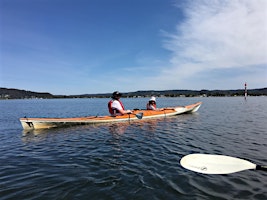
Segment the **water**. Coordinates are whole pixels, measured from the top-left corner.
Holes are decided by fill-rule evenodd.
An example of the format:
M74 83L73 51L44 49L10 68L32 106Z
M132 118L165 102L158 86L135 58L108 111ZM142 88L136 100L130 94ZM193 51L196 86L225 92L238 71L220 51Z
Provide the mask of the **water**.
M267 171L249 170L227 175L211 175L199 174L182 168L179 163L182 156L192 153L220 154L244 158L257 164L266 165L267 161L267 120L267 97L249 97L246 102L242 97L219 98L158 98L158 107L164 107L178 105L186 105L200 101L204 102L197 113L176 116L164 119L147 121L139 120L135 122L89 126L80 126L25 133L22 129L17 118L26 116L31 117L67 117L93 115L107 115L107 99L67 99L37 100L0 100L0 199L78 199L120 199L205 199L267 199ZM122 99L127 109L144 108L148 99L138 98L134 99Z

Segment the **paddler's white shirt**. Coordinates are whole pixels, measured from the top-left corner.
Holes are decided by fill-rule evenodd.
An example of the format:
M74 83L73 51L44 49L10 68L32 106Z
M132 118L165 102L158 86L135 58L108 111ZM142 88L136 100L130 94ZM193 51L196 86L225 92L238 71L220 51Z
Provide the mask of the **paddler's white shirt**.
M156 110L155 106L154 106L151 104L150 103L147 107L148 110Z
M119 101L115 100L114 100L111 105L112 108L115 109L119 110L123 110L123 109Z

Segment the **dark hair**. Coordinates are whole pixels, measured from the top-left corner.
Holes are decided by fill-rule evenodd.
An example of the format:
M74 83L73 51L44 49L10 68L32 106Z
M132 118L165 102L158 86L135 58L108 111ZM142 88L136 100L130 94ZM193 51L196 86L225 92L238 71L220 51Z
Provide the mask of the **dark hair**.
M118 92L120 91L115 91L114 93L113 91L112 98L118 98L122 96L122 93Z

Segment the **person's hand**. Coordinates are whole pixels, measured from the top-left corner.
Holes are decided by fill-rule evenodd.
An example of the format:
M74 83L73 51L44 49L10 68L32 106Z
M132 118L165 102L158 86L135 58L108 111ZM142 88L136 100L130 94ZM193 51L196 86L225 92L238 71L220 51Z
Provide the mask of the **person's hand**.
M132 114L132 111L130 110L126 110L127 115L128 114Z

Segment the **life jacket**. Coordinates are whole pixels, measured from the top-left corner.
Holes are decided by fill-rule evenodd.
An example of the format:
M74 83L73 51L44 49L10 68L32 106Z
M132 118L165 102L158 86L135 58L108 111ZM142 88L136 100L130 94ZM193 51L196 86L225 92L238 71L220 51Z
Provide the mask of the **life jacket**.
M108 104L109 113L112 115L114 115L115 114L120 112L115 108L112 108L112 104L115 100L114 100L113 99L109 101ZM123 110L125 109L124 106L120 100L116 100L117 101L120 103Z
M147 110L154 110L152 109L151 108L152 105L156 110L156 101L154 104L148 103L147 104Z

